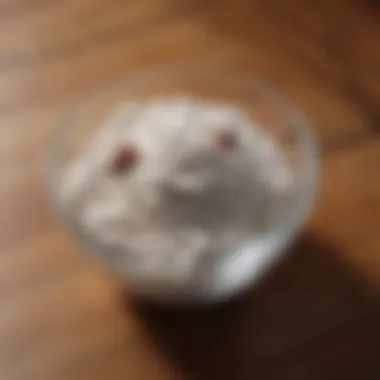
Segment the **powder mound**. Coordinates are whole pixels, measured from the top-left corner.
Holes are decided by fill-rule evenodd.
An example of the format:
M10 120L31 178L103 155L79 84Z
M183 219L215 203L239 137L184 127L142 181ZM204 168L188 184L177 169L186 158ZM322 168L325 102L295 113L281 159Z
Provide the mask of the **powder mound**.
M67 170L61 188L61 201L65 210L75 215L82 229L108 249L120 272L130 277L154 279L163 283L190 286L217 264L219 259L239 250L254 234L258 235L268 227L274 199L289 191L293 181L291 172L272 139L250 119L245 112L232 106L209 104L191 99L171 99L152 102L148 104L122 104L101 128L90 142L86 150Z

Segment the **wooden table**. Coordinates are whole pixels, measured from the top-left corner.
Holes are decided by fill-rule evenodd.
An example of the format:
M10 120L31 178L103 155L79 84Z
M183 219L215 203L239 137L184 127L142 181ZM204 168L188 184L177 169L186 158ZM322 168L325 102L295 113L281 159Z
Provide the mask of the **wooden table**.
M380 13L377 1L342 0L46 0L0 0L0 164L2 179L0 187L0 380L132 380L185 379L380 380ZM285 261L262 286L233 304L212 309L193 311L157 310L131 303L117 284L83 254L52 213L44 185L44 159L46 144L55 123L73 103L99 86L132 70L162 64L185 61L230 67L262 77L281 90L304 111L313 123L323 150L323 184L315 212L303 235Z

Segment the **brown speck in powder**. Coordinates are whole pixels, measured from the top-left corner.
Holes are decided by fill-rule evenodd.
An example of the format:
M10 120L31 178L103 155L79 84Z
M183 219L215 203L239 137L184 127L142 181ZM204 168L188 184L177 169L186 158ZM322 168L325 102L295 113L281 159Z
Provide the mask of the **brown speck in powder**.
M126 146L120 148L117 150L112 162L112 171L117 174L121 174L130 170L137 162L139 157L139 153L137 149L133 146Z
M223 150L228 151L232 150L236 147L237 143L237 139L235 135L232 131L222 131L217 134L216 139L216 143L219 148Z

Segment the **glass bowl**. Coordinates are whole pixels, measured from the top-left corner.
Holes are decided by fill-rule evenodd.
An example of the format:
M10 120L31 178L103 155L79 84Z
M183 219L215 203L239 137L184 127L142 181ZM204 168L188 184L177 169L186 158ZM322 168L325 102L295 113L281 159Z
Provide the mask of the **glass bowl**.
M101 88L72 110L60 124L54 134L48 154L48 184L55 208L64 223L80 242L84 242L93 256L98 258L101 264L123 280L133 293L152 300L177 303L208 302L223 300L237 294L250 286L257 284L262 278L284 255L287 248L297 234L307 218L316 194L318 173L318 158L315 140L306 119L274 91L257 79L228 70L209 67L168 67L131 74ZM67 212L59 200L59 194L65 170L86 149L86 145L103 124L117 105L129 101L142 103L164 98L194 98L203 102L231 105L243 110L272 139L285 158L292 172L295 182L292 190L285 199L272 207L277 216L264 236L265 244L257 245L257 239L245 242L239 250L231 252L228 258L216 262L213 270L190 287L182 286L161 287L152 279L133 275L121 264L120 257L123 253L114 251L96 236L89 235L81 224L76 214ZM223 273L224 282L218 281L218 276Z

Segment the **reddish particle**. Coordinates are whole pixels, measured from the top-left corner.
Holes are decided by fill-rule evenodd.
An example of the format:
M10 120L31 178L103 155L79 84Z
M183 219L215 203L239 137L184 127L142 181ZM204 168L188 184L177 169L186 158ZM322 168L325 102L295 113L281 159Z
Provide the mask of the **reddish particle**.
M232 150L236 147L237 143L236 137L234 133L230 131L224 131L219 133L216 137L216 142L218 147L223 150L227 151Z
M138 151L135 147L131 146L127 146L119 149L116 153L112 163L112 168L113 172L117 174L121 174L129 170L137 163L139 155Z

